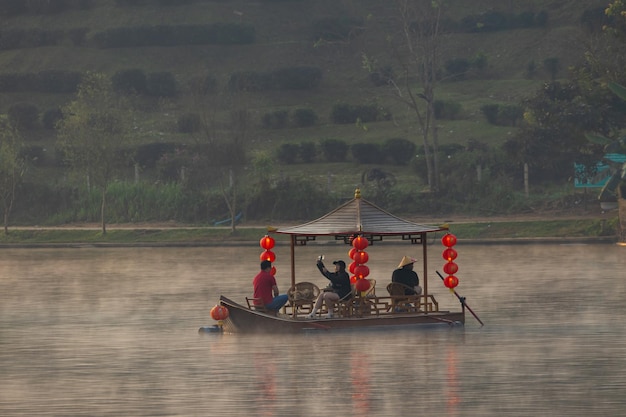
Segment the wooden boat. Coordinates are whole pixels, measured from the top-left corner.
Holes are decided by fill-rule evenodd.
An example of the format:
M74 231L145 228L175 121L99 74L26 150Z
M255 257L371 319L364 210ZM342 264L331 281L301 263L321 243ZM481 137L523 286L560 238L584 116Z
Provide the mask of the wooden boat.
M222 322L222 330L228 333L295 333L307 331L347 329L365 328L378 329L388 329L400 327L411 327L438 326L442 325L449 326L463 325L465 320L463 311L456 312L446 311L418 312L391 312L384 314L352 315L343 317L337 315L331 319L326 319L321 316L316 319L307 319L302 316L294 317L289 314L279 313L275 315L249 308L225 297L220 296L220 305L225 306L229 312L228 318Z
M435 233L445 234L448 230L447 226L427 226L407 221L391 214L362 198L357 188L354 198L319 219L297 226L269 229L268 233L290 235L291 257L291 289L296 288L295 250L320 236L327 236L351 245L356 236L365 237L371 244L395 238L413 244L421 244L423 270L419 274L423 290L422 295L412 296L400 295L390 290L389 295L373 295L353 291L353 297L339 304L334 317L307 319L304 314L311 311L314 299L308 300L308 305L303 305L291 297L287 305L278 314L255 310L253 303L240 304L224 296L220 297L219 303L228 310L228 316L213 328L200 328L210 332L217 329L227 332L260 333L294 333L317 330L413 327L464 325L466 308L479 320L463 299L455 292L462 306L459 311L440 311L438 302L429 291L427 255L427 235ZM444 279L438 271L439 278Z

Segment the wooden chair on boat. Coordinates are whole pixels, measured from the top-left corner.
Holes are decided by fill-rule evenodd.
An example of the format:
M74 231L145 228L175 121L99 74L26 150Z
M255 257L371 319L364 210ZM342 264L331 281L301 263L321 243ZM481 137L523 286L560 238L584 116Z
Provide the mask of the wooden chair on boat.
M416 294L411 295L407 295L406 292L410 292L414 289L401 283L392 282L388 284L387 289L391 299L391 303L389 309L392 312L405 312L412 311L414 312L419 310L420 296Z
M353 305L354 299L356 295L356 290L354 285L352 285L352 291L342 298L338 300L335 306L336 314L340 317L351 317L353 310Z
M261 299L259 298L246 297L246 301L249 309L254 310L261 312L267 312L267 310Z
M318 286L309 282L300 282L291 287L287 292L289 303L292 309L293 316L297 316L300 309L304 308L305 312L311 312L315 302L320 293L320 290Z
M376 279L368 279L370 286L367 291L359 293L355 291L355 296L352 303L351 308L350 314L354 316L355 315L359 317L370 315L373 311L377 316L379 313L376 301Z

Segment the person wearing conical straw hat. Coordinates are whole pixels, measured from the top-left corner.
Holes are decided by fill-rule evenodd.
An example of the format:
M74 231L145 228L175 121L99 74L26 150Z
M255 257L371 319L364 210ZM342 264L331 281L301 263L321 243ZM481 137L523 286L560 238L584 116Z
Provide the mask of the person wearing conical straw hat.
M419 285L419 278L417 274L413 269L413 265L417 260L407 256L404 256L397 267L393 272L392 277L392 282L395 282L403 284L410 288L405 288L405 295L419 295L422 293L422 289Z

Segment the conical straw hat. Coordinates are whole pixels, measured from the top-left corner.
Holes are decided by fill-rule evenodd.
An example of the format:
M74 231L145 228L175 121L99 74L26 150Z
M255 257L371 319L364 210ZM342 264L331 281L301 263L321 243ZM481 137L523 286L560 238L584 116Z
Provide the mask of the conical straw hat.
M404 256L401 261L399 265L398 264L398 269L410 264L412 264L416 262L416 259L411 258L406 256Z

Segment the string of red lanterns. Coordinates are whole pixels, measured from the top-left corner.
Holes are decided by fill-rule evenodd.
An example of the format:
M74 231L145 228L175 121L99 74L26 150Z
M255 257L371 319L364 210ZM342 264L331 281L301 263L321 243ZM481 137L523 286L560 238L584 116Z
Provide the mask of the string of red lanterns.
M359 235L352 240L352 244L353 248L349 251L349 256L353 261L350 265L349 269L352 274L354 274L351 278L351 283L355 284L355 289L363 295L370 288L371 284L369 280L365 279L370 273L369 267L365 265L369 259L369 255L365 250L369 245L369 241L364 237Z
M443 266L443 270L448 276L444 280L444 285L452 291L459 283L458 278L454 275L458 270L458 265L454 261L458 255L457 251L453 247L457 242L456 236L450 233L446 233L441 240L442 244L446 247L442 254L443 259L448 262Z
M273 249L275 245L275 241L270 235L266 235L260 239L260 247L265 251L261 253L260 258L260 262L265 260L269 261L273 264L276 259L276 254L270 249ZM272 265L271 274L274 275L276 274L276 269L274 265Z

